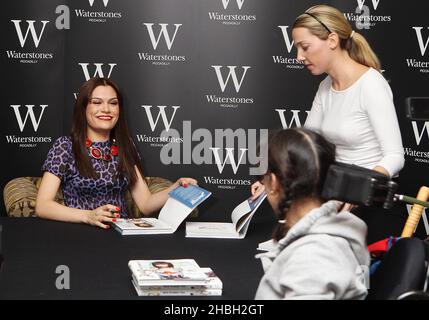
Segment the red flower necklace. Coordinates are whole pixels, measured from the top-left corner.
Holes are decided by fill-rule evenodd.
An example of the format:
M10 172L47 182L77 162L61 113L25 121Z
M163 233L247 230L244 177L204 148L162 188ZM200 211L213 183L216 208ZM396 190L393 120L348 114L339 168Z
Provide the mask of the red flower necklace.
M118 147L116 144L115 139L113 139L113 142L110 148L110 153L108 154L103 154L103 153L100 148L96 147L93 146L93 142L88 138L86 138L85 144L87 148L88 152L90 156L96 159L101 159L106 161L110 161L112 160L112 156L117 156L118 154Z

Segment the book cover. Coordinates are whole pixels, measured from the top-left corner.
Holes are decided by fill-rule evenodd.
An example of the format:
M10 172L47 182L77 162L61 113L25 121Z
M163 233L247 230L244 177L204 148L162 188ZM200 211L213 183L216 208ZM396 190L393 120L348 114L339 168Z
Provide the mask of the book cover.
M196 208L197 206L211 195L211 192L200 187L195 185L190 185L187 187L179 186L170 192L169 195L171 198L175 199L180 202L192 209Z
M176 259L174 260L130 260L128 264L133 276L137 282L138 286L142 287L153 286L204 285L208 277L193 259Z
M134 275L132 275L132 282L136 291L139 296L178 296L182 295L187 296L218 296L222 295L222 290L223 284L219 277L215 274L211 268L201 268L201 271L207 275L204 285L188 285L166 286L146 286L140 287Z
M172 227L166 224L162 221L155 218L136 218L132 219L119 219L114 223L112 224L115 229L123 235L153 234L172 233Z

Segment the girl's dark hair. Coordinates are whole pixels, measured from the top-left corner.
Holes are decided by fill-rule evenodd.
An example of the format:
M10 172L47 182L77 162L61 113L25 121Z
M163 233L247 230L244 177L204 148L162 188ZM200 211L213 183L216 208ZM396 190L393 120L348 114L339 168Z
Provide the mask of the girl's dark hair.
M329 166L335 162L335 145L329 142L319 134L310 130L302 128L294 128L292 129L280 130L270 133L268 151L268 169L267 174L272 173L277 177L281 187L281 196L277 210L275 210L279 220L286 220L287 213L294 201L310 197L319 199L323 201L321 194L323 186ZM287 232L284 224L279 224L274 232L273 237L277 241L284 237Z
M109 86L113 88L117 95L120 110L118 121L110 133L110 141L114 139L119 149L118 160L118 173L119 177L127 177L131 187L137 182L137 175L135 169L136 165L143 177L143 172L139 156L134 144L129 133L124 106L123 96L119 88L112 80L105 78L94 77L85 82L80 88L79 93L74 106L72 127L71 131L72 149L75 157L77 169L81 175L87 177L98 178L90 160L85 143L87 136L87 127L86 110L88 103L95 88L99 86Z

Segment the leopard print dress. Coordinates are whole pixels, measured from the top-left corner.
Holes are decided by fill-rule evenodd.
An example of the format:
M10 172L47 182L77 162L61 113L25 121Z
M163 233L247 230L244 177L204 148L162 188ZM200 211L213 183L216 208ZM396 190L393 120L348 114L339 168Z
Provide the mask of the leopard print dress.
M83 177L77 169L74 156L72 150L72 142L70 137L64 136L57 139L48 153L47 158L42 167L42 171L48 171L61 179L61 187L63 192L65 205L69 207L87 210L92 210L103 205L109 204L120 207L122 217L127 217L125 197L125 193L128 187L129 183L128 179L117 177L118 157L114 155L112 161L108 162L101 159L97 159L89 157L99 178L91 178ZM93 146L99 148L105 154L110 153L110 141L104 142L94 142Z

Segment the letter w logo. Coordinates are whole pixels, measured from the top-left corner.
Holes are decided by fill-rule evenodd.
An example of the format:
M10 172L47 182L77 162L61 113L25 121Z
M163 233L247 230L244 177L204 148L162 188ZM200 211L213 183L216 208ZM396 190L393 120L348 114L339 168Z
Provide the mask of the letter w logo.
M245 76L248 69L250 69L250 66L243 66L244 71L239 82L238 80L235 69L238 66L226 66L229 68L229 72L227 77L225 81L222 75L221 70L222 66L212 66L215 70L220 87L223 93L225 90L226 86L228 83L230 77L231 77L236 91L238 93L240 89Z
M92 7L95 1L96 0L88 0L91 7ZM109 0L103 0L104 6L107 7Z
M361 11L362 11L364 5L366 0L357 0L358 6ZM374 10L377 10L378 5L380 1L381 0L372 0L372 2Z
M429 43L429 35L424 44L424 42L422 34L422 31L423 27L413 27L414 31L415 30L417 37L421 53L422 56L424 56ZM429 27L428 28L429 30Z
M223 6L225 10L226 10L230 1L231 0L222 0ZM244 2L244 0L236 0L238 8L241 10L242 6Z
M151 110L152 106L150 105L142 105L142 106L145 110L152 132L154 132L160 117L161 116L166 131L168 132L170 128L176 112L180 107L181 106L171 106L174 110L170 120L168 121L165 110L166 106L157 106L159 110L158 114L155 121L154 121Z
M11 20L13 23L15 27L20 43L21 47L24 47L29 32L31 32L31 36L32 36L36 49L37 48L39 44L46 25L49 21L41 21L43 25L39 35L38 36L34 26L35 20L26 20L28 26L26 31L25 36L23 35L20 24L22 20Z
M301 123L299 116L300 110L290 110L292 113L292 117L288 126L285 115L286 109L276 109L274 110L278 112L281 122L283 130L284 129L286 129L294 127L300 127L302 126ZM307 117L310 111L306 111Z
M154 50L156 50L157 47L159 43L161 36L163 36L165 40L168 50L171 50L172 45L176 36L177 32L179 28L183 24L174 24L175 26L175 30L174 34L172 38L170 38L167 28L168 24L160 23L159 24L161 27L160 33L159 31L158 36L156 39L153 29L153 23L144 23L148 31Z
M416 121L412 121L412 125L415 138L417 146L419 146L425 131L426 131L429 139L429 122L425 122L425 123L420 133L419 130L417 126L417 122Z
M103 67L104 63L94 63L95 69L93 75L93 77L97 77L96 76L104 78L105 76L105 72L104 74ZM84 74L85 79L88 80L91 78L88 68L89 63L78 63L81 67ZM110 76L114 68L117 64L115 63L109 63L110 69L106 77L106 78L110 78Z
M294 43L293 39L291 42L287 31L287 30L289 26L278 26L282 31L283 36L285 43L288 52L291 53Z
M11 105L11 106L14 110L17 121L21 132L23 132L25 126L28 118L29 116L33 125L34 131L37 132L37 131L45 109L46 107L47 109L48 105L39 105L42 109L40 113L39 117L36 121L36 117L33 110L34 105L25 105L27 109L27 112L23 121L19 110L20 106L22 105Z
M234 148L225 148L225 149L227 153L225 159L222 164L220 159L219 150L221 148L214 147L209 148L213 151L213 152L218 169L220 174L222 173L226 163L230 163L233 170L234 174L236 174L244 156L245 152L249 149L245 148L240 148L240 156L238 162L235 162L234 153L233 155Z

